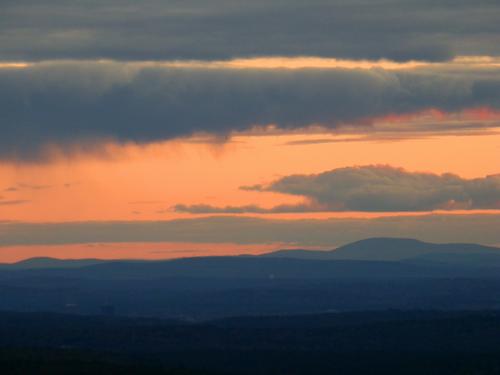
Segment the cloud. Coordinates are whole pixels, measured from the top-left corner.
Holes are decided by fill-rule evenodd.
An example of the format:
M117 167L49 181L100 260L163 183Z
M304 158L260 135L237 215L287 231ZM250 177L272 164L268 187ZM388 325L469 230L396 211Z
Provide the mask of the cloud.
M194 214L233 214L254 213L258 214L277 213L287 213L306 212L310 212L314 210L311 204L298 205L279 205L272 208L264 208L257 205L229 206L220 207L204 204L189 205L179 204L172 207L173 211Z
M146 143L201 133L208 133L223 136L235 131L245 131L257 125L264 126L272 124L284 131L290 131L313 125L321 125L332 130L344 125L371 124L371 119L392 114L406 114L434 108L449 112L459 111L472 107L500 108L500 69L495 65L478 67L452 63L389 71L381 69L240 69L218 68L182 68L158 65L104 62L53 62L36 64L23 68L0 69L0 100L3 104L0 108L0 158L38 161L53 154L55 144L60 152L97 152L106 141Z
M473 179L466 179L450 173L442 174L411 172L389 166L365 166L340 168L314 175L292 175L281 178L267 185L243 186L241 189L249 191L274 192L305 197L305 204L278 206L269 209L251 205L238 207L215 207L207 205L196 205L192 206L178 205L174 207L176 211L199 214L204 213L212 214L219 213L266 213L311 212L357 211L374 212L389 212L447 210L500 209L500 174Z
M335 130L334 134L326 135L322 133L322 138L310 138L295 140L283 144L289 146L299 146L315 144L361 142L378 141L392 141L427 138L431 137L485 135L498 135L500 127L500 112L484 108L472 111L468 110L451 114L436 110L431 110L400 116L391 116L374 119L367 127L359 126L343 127Z
M0 206L4 206L17 205L25 204L31 202L28 200L4 200L0 199Z
M20 190L43 190L48 189L52 187L51 185L44 185L32 184L20 183L17 185L17 189Z
M52 187L51 185L28 184L26 184L28 183L17 183L16 185L12 186L10 186L4 189L4 192L18 192L24 190L28 190L35 191L48 189Z
M436 242L473 242L487 244L500 244L500 215L423 215L421 216L399 216L371 219L358 218L314 220L271 220L243 217L216 217L163 221L92 222L42 223L0 222L0 246L33 245L46 245L90 243L133 242L141 243L150 242L226 243L248 244L285 243L297 246L314 246L333 247L364 238L383 236L388 237L392 236L413 238Z
M113 0L66 2L59 0L3 0L0 16L0 59L9 60L76 59L156 60L175 59L221 59L273 55L293 56L299 55L378 59L385 58L396 60L444 60L458 54L477 55L499 55L498 38L500 31L498 20L499 5L497 0L458 1L444 0L307 0L254 0L213 0L209 2L201 0L167 1L152 0L134 1Z
M453 174L439 174L412 172L388 166L367 166L361 167L341 168L315 175L298 175L288 176L274 182L262 190L303 196L327 210L338 211L425 211L437 209L500 209L500 174L476 179L465 179Z

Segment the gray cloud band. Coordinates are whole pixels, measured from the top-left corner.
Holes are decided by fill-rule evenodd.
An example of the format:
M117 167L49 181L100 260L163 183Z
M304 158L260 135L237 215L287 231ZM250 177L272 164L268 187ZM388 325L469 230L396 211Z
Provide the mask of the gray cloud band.
M500 215L426 215L410 217L392 217L368 219L284 220L269 220L239 217L223 217L165 221L133 222L34 223L0 222L0 246L31 245L47 245L89 243L129 242L164 242L260 244L278 242L302 246L336 246L364 238L393 236L415 238L427 241L442 242L471 242L487 244L500 244Z
M500 107L500 70L496 66L486 67L443 65L404 70L386 71L379 69L272 69L176 68L169 66L145 66L140 64L83 62L35 64L21 69L0 68L0 132L0 159L38 160L43 155L46 144L56 144L68 153L75 145L91 151L103 140L146 143L204 132L227 135L234 131L247 130L253 126L274 124L286 131L314 124L332 128L372 117L395 113L406 113L431 108L453 111L476 106Z
M173 1L145 0L140 2L129 0L87 0L75 2L56 0L39 1L33 0L3 0L0 16L0 60L87 59L106 58L124 60L202 59L224 59L268 55L307 55L361 59L426 60L445 60L455 55L500 55L498 36L500 29L498 21L499 3L495 0L454 1L448 0L307 0L253 0L195 0Z

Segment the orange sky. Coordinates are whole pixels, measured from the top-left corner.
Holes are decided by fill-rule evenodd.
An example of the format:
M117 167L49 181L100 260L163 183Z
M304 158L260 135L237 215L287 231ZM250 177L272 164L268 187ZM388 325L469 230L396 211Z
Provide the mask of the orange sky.
M500 173L500 113L484 108L472 108L456 114L430 110L415 114L391 115L344 127L329 133L313 127L290 134L284 134L271 127L234 135L226 140L208 139L202 136L141 146L108 144L98 155L84 153L70 157L58 157L47 163L31 164L0 161L0 221L47 222L129 220L163 220L197 217L191 214L173 212L171 207L177 204L208 204L219 207L229 205L238 206L255 204L264 207L301 202L300 197L268 192L244 191L238 188L245 185L265 184L285 175L318 173L342 167L383 164L418 172L454 173L468 179ZM159 258L193 255L256 252L278 248L284 244L242 246L231 244L126 244L12 247L1 249L0 261L13 261L32 256L47 255L61 257L94 257ZM310 58L264 58L234 60L223 62L145 62L131 64L164 64L190 66L201 64L205 67L240 69L251 68L304 68L409 69L423 65L433 65L439 67L440 63L429 63L377 61L358 61ZM342 212L328 213L269 214L259 216L286 218L371 217L395 214ZM500 60L486 57L463 57L453 60L453 65L498 66ZM25 68L25 63L0 64L0 68Z
M440 135L410 134L408 139L385 140L389 132L371 132L368 139L354 142L349 140L367 136L361 133L353 134L340 131L336 134L311 132L303 134L248 135L236 135L227 142L215 143L204 143L194 139L171 141L145 146L126 146L108 145L108 155L82 155L69 158L61 158L46 164L22 164L4 163L0 165L0 195L3 201L27 201L22 204L0 205L0 220L43 222L127 220L164 220L196 216L172 212L171 207L176 204L210 204L215 206L257 204L268 208L278 204L300 202L300 198L281 194L239 190L239 186L270 182L284 175L317 173L336 168L356 165L385 164L404 168L410 171L449 172L468 178L481 177L499 172L500 160L500 136L493 123L491 128L479 136L476 132L454 135L445 133ZM0 262L12 262L35 256L49 256L63 258L132 258L163 259L175 257L256 253L291 246L284 244L260 244L256 245L168 243L130 243L51 246L11 246L1 248ZM313 217L380 216L389 214L379 213L325 213L260 215L266 217L294 218ZM396 118L390 126L402 121L404 126L412 126L412 118ZM485 114L480 111L476 113L479 120ZM437 117L433 121L446 121Z
M128 146L113 152L114 158L78 157L40 165L21 165L5 164L0 166L0 190L4 200L27 200L24 204L0 206L0 219L39 222L58 221L107 220L153 220L189 217L189 215L171 212L170 207L178 203L189 204L209 203L216 206L255 204L270 207L276 204L298 202L301 198L272 193L241 191L239 186L270 182L280 176L297 173L316 173L340 167L373 164L388 164L413 171L450 172L469 178L498 173L500 162L500 135L447 136L393 141L381 140L291 145L286 143L294 141L336 139L335 136L322 134L266 136L235 136L230 142L223 144L203 144L187 141L173 141L144 147ZM8 191L12 187L18 191Z
M212 6L165 2L117 7L104 1L102 6L45 5L32 7L12 4L3 8L10 20L0 40L0 93L4 103L0 111L0 262L10 262L34 256L162 259L181 256L257 253L301 243L283 236L285 243L258 243L249 235L252 245L238 245L233 232L249 233L239 227L232 232L223 227L231 244L197 243L191 227L186 230L188 243L126 243L10 246L6 245L64 243L43 240L53 223L79 225L112 222L164 222L177 219L198 219L216 215L190 212L226 212L218 215L282 219L287 231L293 219L370 218L393 216L404 222L405 215L452 216L474 220L473 214L490 214L500 217L499 179L495 177L478 181L461 181L471 189L440 182L438 189L409 178L399 185L386 174L380 174L381 187L370 179L323 188L314 183L307 198L292 194L305 193L300 182L297 190L275 188L272 182L294 174L311 175L346 167L377 166L350 170L381 170L417 172L453 173L467 180L500 174L500 51L492 25L494 7L475 7L473 17L466 23L471 6L420 8L405 13L408 23L400 26L401 8L380 4L361 17L358 8L320 1L314 6L287 6L285 2L224 6L222 13ZM408 190L419 196L445 196L435 204L386 204L383 197L412 203ZM331 23L317 12L337 14L341 7L342 22ZM96 232L88 232L74 241L96 241ZM283 10L282 21L261 15ZM353 208L370 212L306 212L326 210L345 210ZM304 237L311 238L319 220L305 220L314 224ZM266 213L266 209L300 211L296 213ZM348 200L367 201L375 205L346 204ZM482 217L495 234L497 225ZM37 238L27 227L41 228ZM444 211L421 212L430 207L439 207ZM172 234L155 240L175 241ZM390 208L416 210L412 212L393 212ZM338 199L345 184L347 199ZM149 241L150 234L130 240ZM402 233L389 226L389 235ZM246 23L260 30L245 30ZM465 22L456 32L458 19ZM111 236L109 241L128 240ZM366 235L364 227L355 236ZM146 144L116 142L152 142Z

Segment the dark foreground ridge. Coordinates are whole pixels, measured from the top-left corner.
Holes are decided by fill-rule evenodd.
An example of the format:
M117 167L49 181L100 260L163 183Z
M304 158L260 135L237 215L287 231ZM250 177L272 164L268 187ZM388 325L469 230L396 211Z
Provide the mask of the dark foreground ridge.
M0 364L3 373L75 373L79 374L106 373L222 374L424 374L497 374L500 370L500 312L379 311L337 314L231 318L191 324L169 320L134 318L90 317L42 313L0 313Z
M0 267L0 348L0 368L4 374L196 374L385 374L500 374L500 274L499 249L467 244L431 244L405 239L370 239L351 244L330 252L299 250L284 251L258 256L212 257L190 258L167 261L123 261L35 259Z

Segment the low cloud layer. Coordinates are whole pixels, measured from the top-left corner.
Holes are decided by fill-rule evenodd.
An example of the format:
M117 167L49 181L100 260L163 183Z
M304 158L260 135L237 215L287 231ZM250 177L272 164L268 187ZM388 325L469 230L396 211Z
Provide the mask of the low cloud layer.
M389 166L365 166L336 169L315 175L293 175L281 178L265 186L259 185L242 187L246 191L274 192L304 197L307 201L303 204L286 206L278 206L268 209L257 206L227 207L216 207L201 205L190 206L178 205L173 208L177 211L195 213L261 213L350 211L385 212L487 209L500 209L500 174L474 179L466 179L453 174L440 174L412 172Z
M307 220L272 220L238 217L218 217L165 221L133 222L33 223L0 222L0 246L31 245L56 245L86 243L134 242L142 243L149 242L225 243L256 244L281 243L304 247L311 246L333 247L365 238L376 237L404 237L436 242L472 242L486 244L500 244L500 215L425 215L421 216L405 217L400 216L372 219L351 218L347 219Z
M301 55L375 59L384 58L399 60L445 60L457 55L500 55L498 36L500 29L498 18L500 7L497 0L307 0L229 0L194 0L172 1L148 0L94 0L72 1L50 0L3 0L0 15L0 60L87 59L107 58L121 60L209 59L224 59L270 55Z
M500 108L500 69L494 64L483 66L449 63L390 71L381 69L240 69L218 68L176 68L171 66L102 62L36 63L24 68L0 68L0 133L0 159L37 160L53 151L48 145L56 145L60 151L69 153L76 149L87 152L96 151L104 141L148 143L193 134L198 132L222 135L227 135L234 131L245 131L257 125L265 126L272 124L286 131L305 127L314 124L334 129L343 124L370 123L371 118L394 114L405 114L435 108L450 112L476 107Z

